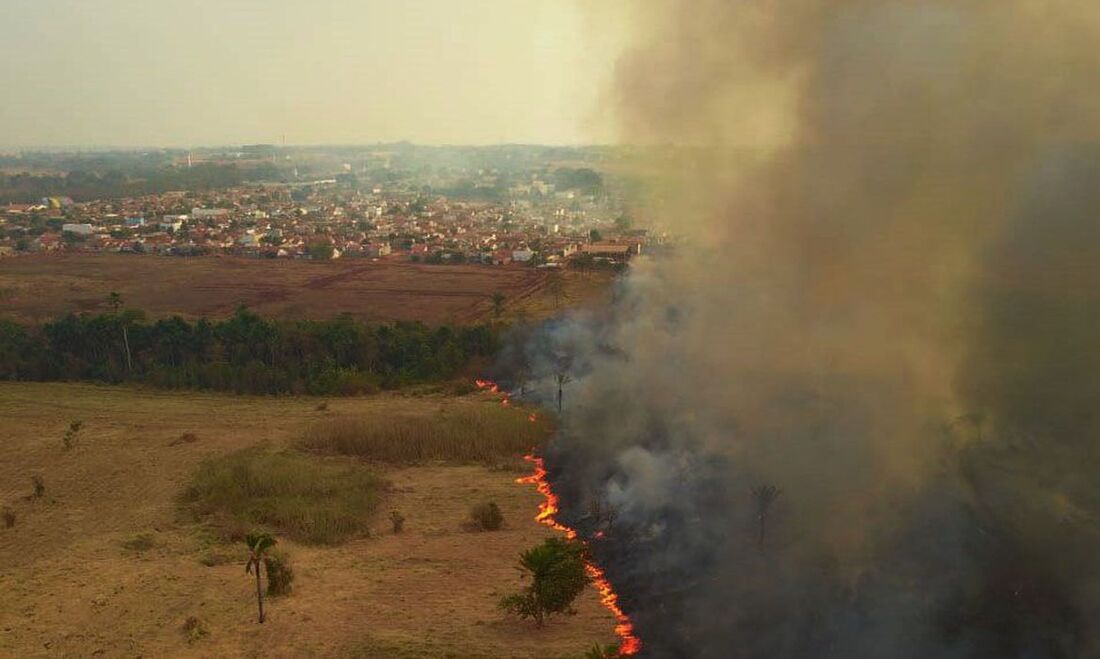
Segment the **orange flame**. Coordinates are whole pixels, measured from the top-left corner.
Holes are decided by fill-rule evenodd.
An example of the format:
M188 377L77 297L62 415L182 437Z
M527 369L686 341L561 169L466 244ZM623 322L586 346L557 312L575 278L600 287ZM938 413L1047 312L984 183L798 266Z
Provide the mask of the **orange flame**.
M637 654L642 646L641 640L633 634L633 624L618 604L618 597L603 570L587 558L585 565L587 573L600 595L602 604L611 612L617 621L615 631L620 640L619 650L620 656L629 656ZM532 475L517 479L517 483L534 485L536 489L544 497L535 520L562 533L572 541L578 538L577 532L557 521L556 515L559 511L557 495L554 494L548 481L543 459L533 455L526 455L525 459L533 464L534 470Z

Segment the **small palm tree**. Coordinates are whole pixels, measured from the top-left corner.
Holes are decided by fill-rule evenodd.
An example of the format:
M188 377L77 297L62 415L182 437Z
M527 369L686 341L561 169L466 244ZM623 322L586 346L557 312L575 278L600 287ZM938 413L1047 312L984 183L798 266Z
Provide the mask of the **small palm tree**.
M766 528L767 517L771 506L777 500L781 493L780 489L773 485L765 484L757 487L752 490L753 499L756 505L756 510L759 526L759 545L762 551L764 543Z
M563 369L554 374L557 385L557 404L559 415L562 414L563 408L563 392L564 386L572 381L571 375Z
M256 590L259 614L259 623L263 623L265 619L263 604L263 593L261 583L261 566L268 551L276 545L276 541L272 535L265 533L253 533L247 535L245 541L249 548L250 555L246 567L246 573L251 574L254 567L256 580Z

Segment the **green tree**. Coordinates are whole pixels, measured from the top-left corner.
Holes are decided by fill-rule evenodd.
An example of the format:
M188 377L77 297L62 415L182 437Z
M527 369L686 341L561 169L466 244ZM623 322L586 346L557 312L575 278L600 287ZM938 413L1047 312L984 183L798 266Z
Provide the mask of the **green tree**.
M533 618L538 626L542 626L547 616L554 614L572 613L571 605L583 590L588 581L584 558L584 547L578 542L551 537L543 543L523 552L520 557L520 567L530 579L530 583L519 593L504 597L499 604L501 608L524 619Z
M311 258L315 260L327 260L333 257L335 250L332 244L328 242L319 242L309 245L308 252Z
M246 573L251 574L253 569L255 569L257 599L259 614L258 620L260 624L266 621L263 606L263 592L261 582L261 566L264 562L268 552L277 544L273 536L267 533L252 533L247 535L245 541L248 546L250 554L246 567Z
M591 229L589 233L589 238L591 243L601 242L602 236L601 232L597 229Z

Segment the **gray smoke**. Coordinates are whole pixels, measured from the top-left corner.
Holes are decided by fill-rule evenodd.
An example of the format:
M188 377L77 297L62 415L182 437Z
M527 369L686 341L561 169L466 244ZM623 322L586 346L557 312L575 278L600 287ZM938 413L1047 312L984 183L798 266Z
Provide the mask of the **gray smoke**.
M1090 88L1100 73L1100 5L1066 0L652 0L623 14L636 27L636 43L620 64L614 99L627 141L682 145L661 159L661 199L645 212L688 238L674 256L637 262L625 278L614 309L546 326L530 343L528 358L547 396L554 372L568 367L564 418L547 457L569 521L584 533L619 591L652 657L1100 657L1100 487L1095 480L1100 452L1100 148L1100 96ZM782 490L765 512L753 492L765 484Z

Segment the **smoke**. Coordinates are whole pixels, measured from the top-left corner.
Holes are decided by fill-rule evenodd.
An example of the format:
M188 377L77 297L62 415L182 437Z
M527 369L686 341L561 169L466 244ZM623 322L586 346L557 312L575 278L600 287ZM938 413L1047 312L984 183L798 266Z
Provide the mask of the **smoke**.
M1100 74L1100 7L1072 0L646 0L621 13L637 36L619 65L612 101L626 141L653 145L661 181L644 201L649 215L687 238L673 256L638 261L623 280L614 309L546 326L529 344L530 367L549 401L554 373L568 369L561 431L546 456L567 520L589 538L652 657L1079 657L1100 655L1100 559L1098 463L1100 431L1100 292L1100 96L1090 87ZM781 492L765 505L753 492L768 484Z

